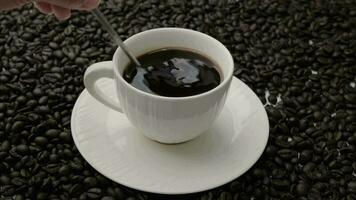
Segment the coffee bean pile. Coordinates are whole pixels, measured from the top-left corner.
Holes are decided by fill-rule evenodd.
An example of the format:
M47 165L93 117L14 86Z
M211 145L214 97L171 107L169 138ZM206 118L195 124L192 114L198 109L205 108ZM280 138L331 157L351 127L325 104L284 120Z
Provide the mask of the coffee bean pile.
M343 0L314 1L266 0L217 1L213 0L188 1L168 0L109 0L102 3L100 8L108 17L120 35L125 38L142 31L159 27L184 27L207 33L224 43L232 53L235 61L235 75L251 87L266 106L270 123L270 137L265 151L260 159L247 173L228 184L212 190L196 194L175 197L150 194L137 191L112 182L91 168L81 156L73 143L70 128L70 116L75 101L83 88L83 75L86 68L92 63L111 59L115 47L106 33L89 13L77 12L67 21L59 22L52 17L42 15L29 4L21 9L0 13L0 199L99 199L103 200L168 199L230 200L271 199L341 199L352 200L356 198L356 5L353 1Z

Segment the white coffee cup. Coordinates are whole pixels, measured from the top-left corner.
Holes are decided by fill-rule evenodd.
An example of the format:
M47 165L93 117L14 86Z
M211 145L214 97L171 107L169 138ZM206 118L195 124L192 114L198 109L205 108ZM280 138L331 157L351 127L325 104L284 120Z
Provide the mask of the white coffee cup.
M113 61L100 62L92 65L85 71L84 81L85 87L92 96L105 105L113 109L126 115L130 122L144 135L153 140L163 143L173 144L188 141L196 137L205 131L211 126L223 107L232 78L234 66L232 56L224 45L215 39L205 34L191 30L179 28L159 28L142 32L132 36L124 42L135 56L139 56L153 50L170 47L183 48L189 49L199 53L213 60L218 66L221 78L221 83L215 88L206 92L197 95L184 97L168 97L147 93L136 88L131 85L123 79L122 75L125 68L130 62L128 58L120 48L117 49L113 57ZM95 83L102 78L109 78L114 79L118 98L118 102L106 96Z

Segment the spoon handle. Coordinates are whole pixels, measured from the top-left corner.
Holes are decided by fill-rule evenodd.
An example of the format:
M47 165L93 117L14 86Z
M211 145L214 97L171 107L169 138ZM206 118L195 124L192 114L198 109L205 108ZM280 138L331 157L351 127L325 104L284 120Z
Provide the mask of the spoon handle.
M124 52L130 59L133 62L138 66L141 66L139 62L133 54L129 51L127 47L123 42L117 33L109 23L106 19L102 12L97 8L96 8L92 10L92 14L96 16L97 20L100 22L104 29L106 29L108 32L112 37L118 46L121 47Z

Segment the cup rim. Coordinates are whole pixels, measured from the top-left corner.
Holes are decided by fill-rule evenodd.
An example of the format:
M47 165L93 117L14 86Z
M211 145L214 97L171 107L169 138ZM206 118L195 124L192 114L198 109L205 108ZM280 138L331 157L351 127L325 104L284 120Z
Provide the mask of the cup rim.
M212 94L214 93L229 83L233 75L234 68L234 64L232 56L229 50L219 41L211 36L201 32L189 29L182 28L168 27L163 28L156 28L137 33L126 39L123 43L126 43L131 40L133 40L142 35L152 32L169 30L172 31L181 31L190 32L195 34L199 34L203 37L205 37L213 41L218 45L222 47L226 54L228 59L232 66L228 70L227 75L221 83L216 87L212 89L199 94L189 96L177 97L162 96L145 92L136 88L127 82L118 71L118 67L115 67L115 59L122 50L120 47L117 48L113 56L113 63L114 73L118 75L118 79L128 88L144 96L150 97L156 99L165 100L178 101L201 98Z

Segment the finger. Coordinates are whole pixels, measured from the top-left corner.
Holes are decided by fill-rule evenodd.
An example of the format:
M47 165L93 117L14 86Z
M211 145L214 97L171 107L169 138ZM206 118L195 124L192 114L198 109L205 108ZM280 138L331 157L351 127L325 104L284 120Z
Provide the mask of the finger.
M53 11L53 12L58 20L65 20L69 18L71 14L71 13L70 9L64 8L59 6L53 5L51 5L51 7Z
M21 6L31 1L29 0L0 0L0 11L3 10L8 10L16 8Z
M86 0L79 9L82 10L91 10L99 6L100 2L100 0Z
M69 9L78 9L80 8L84 5L87 0L38 0L39 2L43 2L54 5Z
M35 7L41 12L45 14L51 14L53 12L52 9L51 5L47 3L41 2L35 2Z

